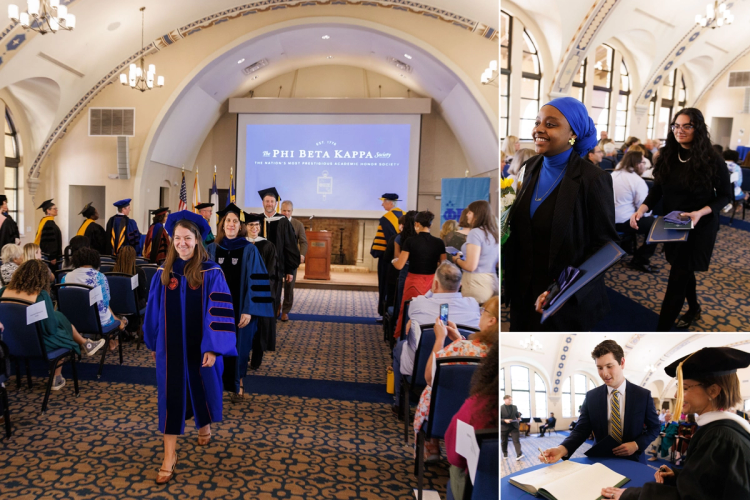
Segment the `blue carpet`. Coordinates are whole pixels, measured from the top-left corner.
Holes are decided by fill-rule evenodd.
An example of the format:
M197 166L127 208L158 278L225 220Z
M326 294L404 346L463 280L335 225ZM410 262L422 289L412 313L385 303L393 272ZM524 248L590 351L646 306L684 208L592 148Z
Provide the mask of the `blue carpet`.
M376 325L376 318L344 316L315 315L307 314L290 314L289 315L290 320L307 321L321 322L338 323L357 324Z
M746 231L750 231L750 222L740 219L736 218L742 216L741 209L738 214L737 213L734 220L731 224L731 228L740 229ZM720 225L730 225L730 217L720 216Z
M597 324L593 330L595 332L633 332L654 331L658 321L658 314L641 305L633 300L607 287L607 292L611 308L610 313L606 316Z

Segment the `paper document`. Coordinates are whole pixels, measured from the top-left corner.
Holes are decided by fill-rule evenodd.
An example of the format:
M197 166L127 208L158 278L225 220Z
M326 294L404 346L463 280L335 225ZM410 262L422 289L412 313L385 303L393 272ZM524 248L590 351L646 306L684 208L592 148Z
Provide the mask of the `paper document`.
M131 277L131 289L135 290L138 287L139 283L138 274L136 274Z
M422 495L423 500L441 500L440 494L435 490L423 490L423 497ZM418 499L418 491L417 489L413 489L414 494L416 499L417 497Z
M46 305L44 301L41 301L27 307L26 309L27 325L30 325L37 322L48 318L47 310L46 309Z
M476 438L475 429L469 424L460 420L457 420L456 443L456 452L466 459L472 484L475 482L475 479L479 456L479 446Z
M90 301L90 305L93 305L103 300L103 296L101 286L98 286L91 290L89 295Z
M617 473L600 463L589 465L569 461L563 462L541 468L531 472L510 478L509 483L529 493L552 500L596 500L601 497L601 490L605 487L619 487L628 482L629 478Z

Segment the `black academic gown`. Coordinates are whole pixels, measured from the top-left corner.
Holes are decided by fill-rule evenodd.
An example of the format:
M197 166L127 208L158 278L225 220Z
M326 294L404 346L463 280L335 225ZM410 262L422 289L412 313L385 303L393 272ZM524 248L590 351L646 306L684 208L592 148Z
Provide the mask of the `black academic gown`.
M91 248L97 250L101 255L105 255L108 250L106 231L97 222L92 222L87 227L83 235L89 238Z
M5 219L0 227L0 249L7 244L15 244L17 238L20 238L18 227L14 220L10 216L3 214L5 215Z
M621 500L734 500L750 498L750 435L739 423L724 418L701 426L692 437L688 449L684 467L680 469L672 469L676 476L662 484L650 482L641 487L627 488L620 497Z
M266 219L261 226L261 235L274 245L276 252L276 270L274 274L280 282L283 282L286 274L290 274L300 266L300 254L296 236L294 232L293 227L286 217L279 215L270 219ZM275 304L275 310L278 311L280 303L283 286L279 286L274 290Z
M53 219L47 221L41 231L41 236L39 241L39 245L42 253L45 258L50 261L62 258L63 253L61 231Z
M271 295L274 299L274 307L272 317L259 317L258 331L253 340L251 368L257 369L261 364L264 351L275 351L276 347L276 324L277 320L276 313L279 302L276 298L278 289L283 286L278 279L277 258L277 252L275 246L268 240L263 239L253 242L260 253L265 265L268 275Z

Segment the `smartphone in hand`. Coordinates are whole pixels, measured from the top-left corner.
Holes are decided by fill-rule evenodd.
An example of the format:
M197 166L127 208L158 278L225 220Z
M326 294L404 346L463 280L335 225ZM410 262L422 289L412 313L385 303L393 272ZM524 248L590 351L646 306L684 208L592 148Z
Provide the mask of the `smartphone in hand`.
M446 303L440 305L440 319L443 324L447 326L448 318L448 313L449 305Z

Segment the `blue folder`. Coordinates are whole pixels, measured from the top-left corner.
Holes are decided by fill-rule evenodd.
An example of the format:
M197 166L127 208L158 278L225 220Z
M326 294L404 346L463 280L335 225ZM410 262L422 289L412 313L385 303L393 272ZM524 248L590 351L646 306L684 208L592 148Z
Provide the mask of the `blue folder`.
M554 303L542 313L541 323L543 323L558 310L576 293L595 278L603 273L623 257L625 253L618 245L611 241L609 241L599 250L582 264L579 268L580 274L574 283L560 295Z
M687 241L689 230L667 229L665 226L665 218L659 215L653 223L647 238L647 244L667 242L683 242Z

